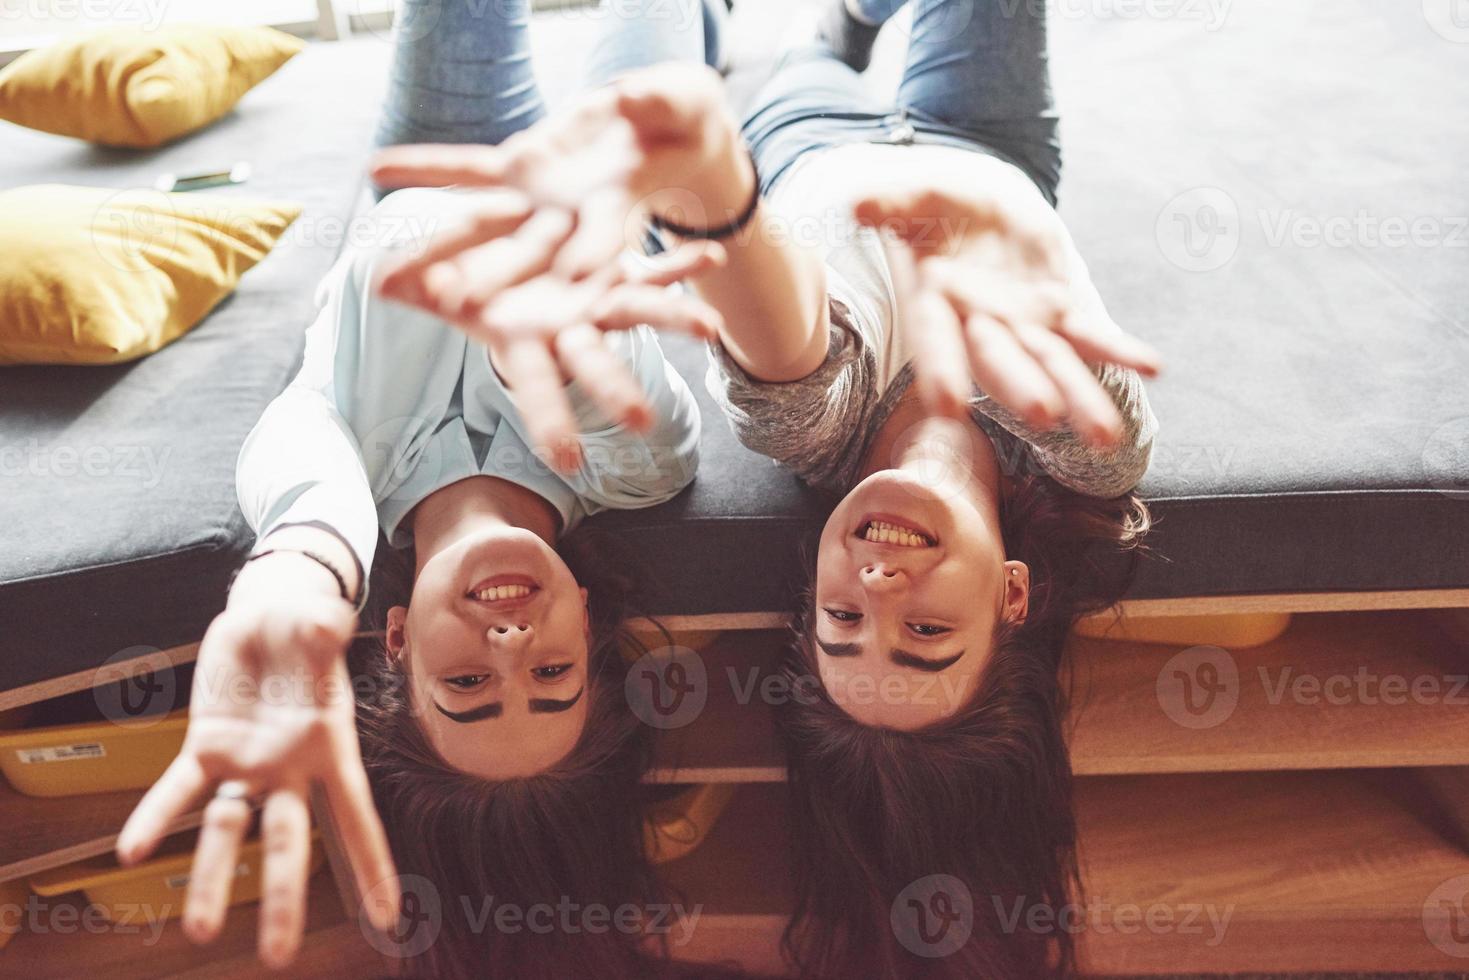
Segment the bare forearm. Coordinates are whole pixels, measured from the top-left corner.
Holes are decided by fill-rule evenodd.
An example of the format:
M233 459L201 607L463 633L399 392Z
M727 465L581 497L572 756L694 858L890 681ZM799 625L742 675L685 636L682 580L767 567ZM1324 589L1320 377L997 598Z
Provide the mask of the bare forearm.
M761 202L746 227L723 241L729 259L722 267L703 273L691 281L698 294L724 317L721 343L742 368L758 380L777 382L801 379L819 367L827 352L828 315L824 266L815 253L789 240ZM721 144L707 165L679 190L685 205L672 209L682 223L691 224L690 215L702 215L702 227L719 226L741 215L755 192L753 167L732 119L715 129Z
M262 546L275 552L246 564L236 578L232 594L243 586L248 587L258 580L270 580L273 586L287 585L304 593L341 596L342 584L319 562L300 553L311 552L326 560L343 577L348 595L357 595L361 587L358 579L357 562L349 548L335 535L318 527L292 524L269 533Z

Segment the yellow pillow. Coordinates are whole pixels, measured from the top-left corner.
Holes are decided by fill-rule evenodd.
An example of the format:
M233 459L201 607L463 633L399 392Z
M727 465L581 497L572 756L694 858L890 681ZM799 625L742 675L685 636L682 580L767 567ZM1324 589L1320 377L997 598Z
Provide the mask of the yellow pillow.
M234 289L242 274L263 259L301 210L296 205L245 200L236 197L45 185L0 191L0 363L103 364L137 359L183 335Z
M248 90L266 78L305 46L302 40L269 28L177 24L152 30L118 29L87 35L28 52L0 71L0 118L26 127L110 145L137 147L157 146L206 125L228 112Z

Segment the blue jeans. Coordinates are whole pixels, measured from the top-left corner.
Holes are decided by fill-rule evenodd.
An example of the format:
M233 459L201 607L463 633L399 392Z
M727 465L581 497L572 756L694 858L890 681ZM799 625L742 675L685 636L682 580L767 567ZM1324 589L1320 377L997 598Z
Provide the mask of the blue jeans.
M544 117L547 111L532 68L529 32L530 0L402 0L387 98L376 139L380 146L426 142L495 144ZM595 87L633 69L673 60L716 63L719 54L717 20L701 0L617 0L614 7L587 14L603 18L603 29L583 71L583 87Z
M857 74L819 45L790 52L756 99L742 128L768 190L805 151L848 142L903 142L951 145L1007 159L1027 172L1053 203L1062 163L1049 79L1044 4L1034 0L857 0L865 19L880 24L909 1L915 6L905 72L892 106L871 99ZM497 143L542 118L546 110L532 70L529 41L529 0L403 0L389 93L378 135L379 145L415 142ZM588 61L583 83L596 86L632 69L671 60L716 63L719 19L707 5L724 0L616 0L614 11L603 7L604 29Z
M743 127L766 185L774 185L800 154L816 148L854 142L947 144L1003 158L1024 170L1054 205L1061 167L1058 121L1050 88L1044 3L1034 0L856 0L865 21L883 24L907 2L913 4L913 23L903 76L892 104L873 99L858 74L820 45L790 51L757 97Z

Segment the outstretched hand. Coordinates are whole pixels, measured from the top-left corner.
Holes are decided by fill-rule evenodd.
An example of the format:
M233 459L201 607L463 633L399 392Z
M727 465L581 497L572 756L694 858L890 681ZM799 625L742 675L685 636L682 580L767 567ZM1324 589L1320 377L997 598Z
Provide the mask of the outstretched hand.
M185 741L179 755L136 807L117 840L117 854L126 866L148 858L181 815L215 794L205 806L186 896L183 924L194 942L213 941L223 926L240 847L252 820L252 800L261 804L260 831L264 853L258 953L267 965L281 967L293 959L303 938L311 837L307 796L313 781L323 785L362 895L383 896L366 907L369 922L383 930L397 922L397 888L384 885L396 876L384 831L374 806L355 733L352 687L343 656L355 618L347 602L306 589L285 563L302 559L270 557L275 567L260 575L261 562L246 567L232 592L229 608L213 621L200 646Z
M1078 295L1079 284L1072 281L1064 227L1050 207L1011 204L981 191L922 188L889 191L864 197L854 204L857 221L882 231L897 298L897 322L912 355L917 388L928 409L939 415L963 416L974 384L1034 427L1051 428L1065 420L1082 439L1100 447L1114 444L1122 432L1122 419L1090 365L1109 362L1153 376L1162 362L1151 346L1120 331Z
M662 288L722 264L727 256L717 243L691 243L655 260L633 256L649 215L690 204L690 186L731 156L739 133L725 106L721 79L703 66L661 65L629 74L495 146L427 145L389 148L376 155L371 173L378 186L453 186L484 189L467 224L437 237L425 252L389 272L380 285L383 295L433 312L485 344L516 400L537 448L563 473L580 466L580 448L563 381L575 378L610 418L638 431L653 422L645 397L625 367L607 349L601 333L643 324L712 339L723 326L719 314L703 301Z
M654 422L645 396L625 364L607 347L603 333L642 325L712 340L723 324L717 311L691 295L667 289L670 284L722 264L726 253L715 243L690 244L651 259L624 253L582 278L572 279L548 270L575 227L574 215L556 206L532 208L524 197L509 191L475 196L471 214L463 224L436 236L421 253L388 270L376 286L383 296L433 313L487 347L494 365L510 389L534 443L558 470L572 473L581 463L576 423L564 386L566 378L577 380L608 418L639 432Z
M608 266L625 249L636 246L647 215L690 204L690 190L732 156L739 143L738 127L726 106L721 78L711 68L670 62L628 73L613 84L583 94L570 105L496 145L424 145L387 148L375 156L370 173L378 187L416 186L514 189L520 192L523 208L552 209L561 214L536 226L532 244L543 247L546 235L555 239L555 247L531 249L537 271L576 281Z

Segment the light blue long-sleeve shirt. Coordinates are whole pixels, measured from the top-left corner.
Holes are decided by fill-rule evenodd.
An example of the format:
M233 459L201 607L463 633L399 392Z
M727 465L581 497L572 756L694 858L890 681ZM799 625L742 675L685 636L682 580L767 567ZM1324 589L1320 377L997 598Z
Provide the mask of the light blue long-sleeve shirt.
M607 333L607 345L629 368L651 403L654 425L643 434L609 422L575 382L566 388L579 427L584 463L576 474L559 475L532 453L527 428L482 346L431 314L383 299L372 291L375 267L396 257L390 247L376 246L348 251L321 285L321 312L307 332L303 367L285 391L272 401L245 441L236 466L237 493L244 516L260 538L285 522L322 521L342 534L367 569L371 566L379 527L395 548L412 543L407 517L417 503L436 490L476 474L492 475L524 487L548 501L561 515L563 530L599 510L650 507L671 498L692 480L696 468L701 416L688 386L666 360L651 328ZM466 208L466 194L416 188L390 195L367 217L367 226L387 237L410 226L419 233L452 220Z

